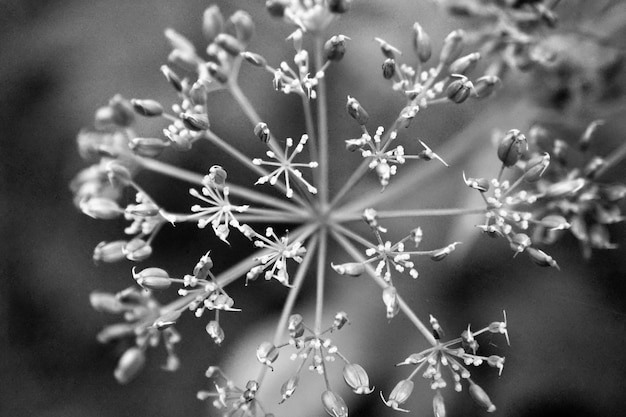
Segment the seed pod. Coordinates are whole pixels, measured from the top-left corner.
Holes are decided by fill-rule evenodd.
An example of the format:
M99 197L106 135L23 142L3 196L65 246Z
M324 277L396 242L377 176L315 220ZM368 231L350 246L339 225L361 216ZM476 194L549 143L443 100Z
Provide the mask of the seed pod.
M211 182L215 183L217 185L221 186L225 185L225 184L227 177L227 173L221 166L217 165L213 165L209 170L209 172L208 176Z
M480 406L486 409L487 412L494 412L496 409L495 405L492 403L489 397L483 389L479 386L471 381L470 382L469 393L472 399Z
M463 177L464 181L468 187L475 189L481 192L486 192L488 191L490 187L490 183L488 179L484 178L473 178L471 177L467 178L465 177L465 173L463 173Z
M444 44L440 53L440 63L444 65L448 65L457 59L461 55L464 45L464 39L465 33L461 30L456 30L449 33L445 39Z
M132 151L138 155L148 157L155 157L161 154L164 149L170 146L168 142L160 138L141 138L137 137L132 139L129 143L129 147Z
M121 384L125 384L129 382L137 376L144 366L146 360L144 351L138 347L134 346L126 350L119 360L116 368L114 372L114 375L117 381Z
M171 284L171 279L166 271L160 268L151 267L145 269L138 273L136 273L134 267L132 271L133 277L139 285L146 289L153 290L161 290L169 288Z
M343 399L337 394L328 390L323 392L321 398L323 406L326 412L332 417L348 417L348 410L346 405Z
M199 131L208 130L210 127L210 123L207 114L191 113L181 113L179 116L183 122L186 128L193 131Z
M158 102L154 100L148 99L131 99L131 103L135 112L143 116L150 117L159 116L163 113L163 109L162 105Z
M381 397L386 405L391 408L398 411L408 412L408 410L402 409L399 406L408 400L408 399L412 393L414 387L414 383L410 379L405 379L398 382L390 394L388 400L385 400L381 393Z
M134 238L128 242L123 246L122 251L126 258L129 260L138 262L146 259L150 256L152 252L152 248L147 242L140 238Z
M440 261L444 259L446 257L453 251L454 251L457 245L461 244L461 242L455 242L441 249L434 251L430 256L430 258L434 261Z
M223 330L217 321L213 320L207 324L206 329L207 333L211 336L215 344L219 345L224 341L225 335Z
M554 267L560 269L556 261L550 256L541 250L531 247L526 248L526 252L534 263L542 267Z
M125 255L123 251L123 247L127 244L127 241L123 240L109 242L103 241L98 244L94 250L93 259L96 263L100 261L110 263L120 261L125 259Z
M324 49L325 55L327 60L332 61L340 61L344 57L346 50L346 42L347 37L343 35L335 35L330 38L324 45Z
M510 244L511 249L517 253L521 253L532 244L532 242L529 236L523 233L519 233L514 235L511 239Z
M525 136L516 129L511 129L502 139L498 147L497 152L498 157L502 162L505 167L510 167L516 164L521 157L524 151L522 147L528 148L527 141Z
M122 210L118 204L113 200L102 197L92 197L90 198L81 200L79 205L82 212L87 215L95 219L113 219L117 218L122 214Z
M237 10L229 19L229 23L231 23L234 28L237 39L245 45L250 41L253 36L255 32L255 25L249 13L242 10Z
M291 338L297 338L301 337L304 333L304 328L303 317L299 314L292 314L288 320L288 328L289 334Z
M538 155L530 159L527 163L525 168L524 177L524 181L532 183L538 181L548 167L550 162L550 156L547 152L542 155Z
M263 364L271 368L271 364L278 358L279 352L277 348L272 343L268 342L263 342L257 349L256 354L258 361Z
M359 276L364 272L365 268L364 263L353 262L351 263L346 263L337 265L331 264L331 266L338 274L343 275L353 276L355 277Z
M396 64L394 59L390 58L388 58L383 62L382 67L383 78L390 80L388 79L392 79L396 72Z
M271 137L271 133L269 128L266 123L260 122L254 127L254 133L256 137L264 143L268 143L269 142Z
M421 62L424 63L429 60L432 54L432 46L431 41L429 36L423 29L420 24L416 22L413 26L413 45L414 51Z
M353 119L357 121L358 124L362 126L366 124L369 119L369 115L366 111L355 98L348 96L346 106L348 113Z
M501 84L500 78L494 75L487 75L477 79L474 83L474 90L476 98L484 98L490 96Z
M335 314L335 315L333 323L333 330L339 330L347 323L349 323L348 317L346 313L344 312L339 312Z
M387 319L391 320L396 315L398 314L400 308L397 293L396 287L389 285L383 290L382 295L383 301L386 307L386 313Z
M474 90L473 84L470 80L463 76L460 78L455 80L450 83L446 89L446 95L448 99L458 104L462 103L467 100Z
M351 363L345 365L343 369L343 376L345 381L352 389L356 394L370 394L374 389L369 387L369 378L365 370L358 364Z
M293 395L297 387L299 380L298 376L296 375L291 377L282 385L281 390L282 399L278 402L281 404Z
M465 75L473 70L476 66L481 57L479 53L475 52L464 56L457 59L450 65L449 70L450 74L454 74Z

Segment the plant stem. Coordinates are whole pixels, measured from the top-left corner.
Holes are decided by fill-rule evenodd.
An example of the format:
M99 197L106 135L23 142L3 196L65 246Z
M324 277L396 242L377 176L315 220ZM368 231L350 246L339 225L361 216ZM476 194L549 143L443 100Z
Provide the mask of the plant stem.
M619 162L626 157L626 142L621 145L614 151L612 152L610 156L605 159L604 165L599 168L595 175L595 178L599 178L602 175L609 169L614 166Z
M377 211L377 217L380 219L384 219L406 217L426 217L449 216L460 216L484 213L486 211L484 207L480 208L452 208L430 209L418 209L396 210L385 210ZM358 221L362 219L362 213L342 213L341 208L339 213L333 215L333 220L340 222Z
M324 207L328 204L328 179L329 175L328 156L328 124L327 91L325 77L322 77L318 80L317 97L318 136L319 152L319 156L318 160L319 166L319 195L321 206ZM317 70L321 69L324 63L323 54L323 45L324 41L319 33L315 35L315 48L314 55L315 65Z

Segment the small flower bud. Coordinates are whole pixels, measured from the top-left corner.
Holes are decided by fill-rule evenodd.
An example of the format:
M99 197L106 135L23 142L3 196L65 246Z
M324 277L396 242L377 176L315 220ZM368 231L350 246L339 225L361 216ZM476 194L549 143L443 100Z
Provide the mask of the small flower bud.
M130 102L118 94L113 97L109 102L109 106L112 110L112 119L114 123L118 126L123 127L128 127L134 122L135 118L132 106Z
M142 239L138 238L134 238L128 242L123 246L122 251L126 258L129 260L138 262L146 259L150 256L152 252L152 248L147 242Z
M282 385L281 390L282 399L278 403L281 404L293 395L297 387L299 380L298 376L296 375L295 375L290 378Z
M505 167L510 167L516 164L519 160L523 152L522 148L523 146L527 148L527 141L525 136L516 129L512 129L503 137L499 144L497 151L498 157Z
M490 96L501 84L500 78L494 75L487 75L477 79L474 83L474 90L476 98L484 98Z
M271 133L269 128L266 123L260 122L254 127L254 133L255 135L260 141L264 143L268 143L269 142L271 137Z
M195 48L192 42L183 35L171 28L167 28L164 32L165 36L174 50L178 50L184 53L189 54L195 55L196 53Z
M325 55L327 60L332 61L337 61L341 60L344 56L346 51L346 42L347 37L343 35L335 35L330 38L324 45L324 49Z
M208 176L210 180L210 181L217 185L221 186L225 185L225 184L227 177L227 173L221 166L217 165L213 165L209 170L209 172Z
M408 400L408 399L412 393L414 387L414 383L410 379L405 379L398 382L390 394L388 400L385 400L381 393L381 397L386 405L391 408L398 411L409 412L408 410L402 409L399 406Z
M433 407L434 417L446 417L446 413L444 399L440 391L438 389L433 399Z
M277 360L279 353L278 349L270 342L263 342L257 349L256 354L258 361L263 364L271 368L272 370L271 364Z
M133 138L129 143L129 147L132 151L138 155L148 157L155 157L161 154L163 150L169 146L169 142L166 141L160 138L141 138Z
M482 388L476 384L470 381L469 393L472 399L480 406L486 409L487 412L494 412L496 409L495 405L491 402L490 398Z
M151 290L161 290L169 288L171 284L171 280L168 273L163 269L154 267L150 267L145 269L138 273L136 273L134 267L132 271L133 277L139 285L146 289Z
M331 267L339 274L342 275L354 276L355 277L360 276L364 272L365 268L364 263L353 262L351 263L347 263L336 265L331 263Z
M550 256L541 250L532 247L528 247L526 251L532 261L536 264L542 267L554 267L560 269L556 261Z
M164 65L160 67L161 72L162 72L166 79L178 92L182 92L182 82L179 76L172 70L166 65Z
M103 241L98 244L94 250L93 259L96 263L100 261L110 263L119 261L124 260L126 256L123 251L124 246L127 244L127 241L123 240L109 242Z
M274 17L281 18L284 16L285 8L286 6L284 2L280 0L267 0L265 5L266 9L270 15L270 16Z
M122 186L129 185L132 181L131 174L128 168L116 161L111 161L106 164L107 175L110 181L113 186Z
M387 319L391 320L396 315L398 314L400 308L398 296L397 295L397 291L395 287L390 285L383 290L382 295L383 301L386 307L386 313Z
M158 102L154 100L148 99L132 99L131 103L135 112L143 116L149 117L158 116L162 115L163 111L162 105Z
M327 0L328 4L328 8L331 13L337 14L341 14L346 13L349 9L351 0Z
M449 69L450 74L456 74L465 75L473 70L476 66L481 57L479 53L475 52L464 56L455 60L450 66Z
M118 298L113 294L96 291L90 294L89 298L91 306L95 310L99 312L103 312L113 314L117 314L123 312L125 308Z
M303 317L299 314L294 314L289 317L288 322L288 328L289 334L291 338L297 338L301 337L304 333L304 328Z
M114 372L114 375L117 381L121 384L125 384L129 382L137 376L144 366L146 360L144 351L138 347L134 346L126 350L119 360L116 368Z
M207 114L191 113L181 113L180 117L184 124L189 130L198 131L208 130L210 127L210 123Z
M242 10L237 10L229 19L229 21L233 26L235 30L236 38L245 45L249 43L255 32L255 25L249 13Z
M213 320L207 324L206 329L207 333L211 336L215 344L219 345L224 341L225 335L223 330L217 321Z
M202 28L202 32L207 42L211 44L217 35L223 31L224 19L222 13L217 5L212 5L205 9L203 16Z
M448 99L458 104L462 103L467 100L474 90L472 82L464 76L459 76L459 78L451 82L446 89L446 95Z
M432 54L432 48L431 41L429 36L423 29L420 24L416 22L413 26L413 47L416 54L419 60L423 63L429 60Z
M351 363L344 366L343 371L343 376L345 381L352 389L356 394L370 394L374 389L369 387L369 378L365 370L360 365Z
M467 178L465 177L465 173L463 173L463 177L464 181L468 187L475 189L481 192L486 192L489 190L490 186L489 180L485 178L473 178L471 177Z
M268 64L267 63L266 59L262 56L256 53L249 52L245 51L241 55L246 61L255 66L260 67L264 67Z
M347 101L346 107L349 115L355 120L356 120L358 124L362 126L366 124L369 119L369 115L366 111L355 98L348 96Z
M136 330L135 326L129 323L117 323L105 327L97 334L96 338L99 343L108 343L112 341L127 337L134 336Z
M394 59L389 58L384 61L382 65L382 69L383 77L388 80L392 78L395 74L396 70L396 64Z
M432 253L431 252L430 258L434 261L440 261L444 259L446 257L453 251L454 251L457 245L461 244L461 242L455 242L441 249L437 250Z
M538 181L548 167L550 162L550 156L547 152L542 155L538 155L532 158L526 163L524 175L524 181L532 183Z
M110 199L102 197L90 197L92 198L80 200L80 208L83 213L95 219L114 219L120 216L122 212L122 210L116 202Z
M348 317L346 313L344 312L339 312L335 314L335 315L333 323L333 330L339 330L347 323L349 323Z
M441 64L445 65L449 65L454 61L461 55L464 45L464 39L465 33L461 30L456 30L449 33L445 39L444 44L441 51L439 60Z
M326 412L332 417L348 417L348 410L346 405L343 399L337 394L328 390L323 392L321 398L323 406Z

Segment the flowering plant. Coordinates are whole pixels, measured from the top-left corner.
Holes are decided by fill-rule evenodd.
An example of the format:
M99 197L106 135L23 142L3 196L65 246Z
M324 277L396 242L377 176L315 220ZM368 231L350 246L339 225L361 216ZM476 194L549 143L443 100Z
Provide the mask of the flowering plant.
M429 346L394 362L414 367L392 388L378 389L384 405L405 412L419 374L433 389L434 416L444 417L448 383L458 392L464 391L488 413L497 409L490 397L471 376L472 368L485 364L503 373L505 358L479 346L479 339L499 335L509 344L509 332L506 313L477 329L469 325L456 337L447 336L434 314L425 320L402 295L399 282L419 279L423 262L453 262L462 242L454 240L436 246L421 227L405 226L423 218L482 216L475 231L497 239L538 266L559 269L559 263L544 249L569 230L581 243L583 253L616 247L609 238L609 225L622 220L620 205L626 186L603 181L603 175L626 156L624 144L607 156L594 154L591 144L603 121L593 119L576 142L558 138L550 128L537 124L525 133L511 125L506 132L494 132L490 157L500 166L491 179L467 170L455 179L480 195L481 204L447 208L402 207L401 195L460 160L476 145L469 140L443 144L432 138L416 139L409 127L441 106L482 105L520 70L548 71L556 66L557 52L546 39L557 18L555 1L444 1L444 10L482 22L478 29L454 30L441 40L433 40L418 22L410 29L413 52L406 54L380 36L375 38L381 61L381 82L387 82L399 105L388 127L373 127L367 104L358 101L358 91L349 94L341 111L353 126L340 137L329 125L331 76L354 42L350 34L330 34L336 22L358 12L358 3L345 0L267 1L266 10L280 22L294 29L287 39L293 62L270 62L261 51L250 49L256 28L252 17L242 10L226 17L215 4L204 11L201 28L208 46L204 52L173 28L164 32L173 49L161 71L178 98L170 107L150 98L126 99L118 94L96 112L94 128L78 133L80 154L98 161L78 175L72 184L77 207L95 219L125 218L127 238L98 244L93 253L97 263L128 261L143 264L132 268L133 285L116 293L93 292L90 300L95 310L122 315L124 321L106 326L98 335L100 342L131 340L113 374L120 383L129 383L145 366L149 349L163 343L167 356L163 369L174 372L181 364L175 348L181 339L175 325L186 311L204 319L208 335L217 346L227 342L226 321L244 308L230 293L229 285L243 281L250 291L262 291L268 285L282 285L288 292L274 330L248 354L259 362L259 370L242 381L231 377L227 369L208 363L209 389L198 391L198 399L209 400L224 416L278 414L281 408L261 398L276 398L275 403L291 402L308 370L321 377L320 404L331 417L348 416L348 402L332 376L339 369L347 386L358 396L373 393L366 363L361 365L333 339L354 318L346 311L328 312L327 283L342 277L368 277L379 286L383 313L389 322L402 313ZM188 223L211 229L219 246L249 245L232 265L214 257L214 247L202 248L195 266L173 273L159 266L153 245L163 228ZM244 92L238 78L245 64L260 81L269 83L280 94L295 96L301 104L306 130L295 138L278 136ZM212 115L213 96L225 90L238 105L258 146L242 149L233 145ZM180 213L160 203L138 177L145 170L189 183L190 209ZM229 155L228 164L210 161L203 176L159 159L169 152L200 152L203 141ZM163 120L163 136L146 138L134 131L140 117ZM268 382L267 371L289 366L278 361L287 354L294 363L279 388ZM348 158L361 161L346 178L334 177L334 168ZM230 181L239 166L251 171L257 179L249 186ZM299 297L313 300L315 307L310 317L299 310ZM160 302L159 293L176 287L178 299ZM404 234L391 230L387 223L404 220ZM335 154L333 143L342 140L345 154ZM259 278L270 282L257 286Z

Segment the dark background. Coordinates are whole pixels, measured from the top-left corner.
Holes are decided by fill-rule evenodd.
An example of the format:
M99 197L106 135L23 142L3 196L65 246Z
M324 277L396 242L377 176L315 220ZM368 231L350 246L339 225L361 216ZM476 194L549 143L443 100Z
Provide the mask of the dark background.
M115 319L92 311L87 298L95 288L115 292L131 284L130 264L94 266L90 256L97 242L121 238L124 222L95 221L81 214L73 205L68 183L86 164L75 150L75 133L92 122L93 111L118 92L130 97L150 97L168 103L176 98L157 69L166 59L168 48L161 31L172 26L201 45L200 16L207 4L200 1L4 1L0 2L0 328L0 414L4 416L197 416L207 414L206 405L194 398L197 390L211 388L203 375L207 365L225 361L244 382L242 352L254 362L254 348L267 334L285 291L273 282L248 288L235 284L232 292L246 311L227 315L227 342L217 350L204 332L205 321L186 317L178 326L184 338L179 348L183 362L181 371L172 375L159 369L161 351L154 352L143 374L127 386L119 386L111 375L121 349L96 343L97 330ZM471 226L420 221L432 246L455 240L467 242L446 263L420 265L421 278L416 282L401 282L400 290L422 318L434 313L451 335L460 333L470 321L474 329L500 318L504 308L509 318L511 347L498 338L484 342L491 351L508 358L501 378L491 369L475 369L472 377L489 392L501 416L586 415L619 415L624 408L626 357L622 352L626 336L625 249L595 253L589 262L583 260L572 237L549 250L562 266L561 272L534 267L524 256L513 259L504 242L480 237ZM346 59L328 75L335 88L331 97L331 134L338 150L345 139L358 133L342 111L346 95L355 94L380 124L388 125L401 102L380 98L391 96L379 74L381 58L372 37L380 36L410 52L409 29L415 20L421 21L436 45L457 22L448 19L427 2L419 7L411 1L384 2L358 1L352 18L343 19L332 28L353 38ZM538 106L555 107L549 76L516 75L494 101L468 106L445 106L421 117L410 132L434 145L453 137L477 142L469 158L420 189L408 190L404 204L416 203L421 207L455 206L470 198L459 179L461 171L487 175L497 170L488 136L491 127L526 129L542 113ZM336 339L342 351L369 370L377 390L387 393L408 371L392 366L425 345L418 335L406 334L409 324L401 316L388 324L383 316L379 290L368 281L332 280L328 311L346 310L354 322ZM183 275L207 249L218 247L217 269L224 268L233 252L191 226L165 231L154 246L158 264ZM302 130L296 99L273 93L268 75L244 69L242 84L278 136L298 136ZM226 16L241 6L254 16L259 34L250 45L274 63L289 58L290 48L284 41L291 28L267 17L260 2L230 1L218 3ZM625 123L620 100L606 102L597 97L583 104L589 109L576 113L578 130L604 110L609 116L600 133L607 153L624 140ZM213 107L215 131L246 148L250 127L226 94L217 93ZM167 154L163 157L201 172L223 156L208 147L188 155ZM319 381L314 383L308 400L305 387L278 411L306 416L324 413L304 406L310 402L318 406ZM172 205L187 191L178 183L146 176L140 179ZM354 416L386 412L376 391L359 406L354 395L344 394ZM425 382L417 379L415 392L406 406L416 413L430 413L432 395ZM444 392L450 415L481 415L464 394L455 395ZM147 136L158 133L160 126L143 122L137 128ZM228 177L241 184L252 179L232 168ZM612 227L614 242L624 242L624 225ZM592 67L598 56L583 50L580 60ZM624 168L613 170L611 179L624 181ZM604 87L619 97L619 80ZM351 168L349 162L333 172L338 177Z

